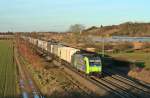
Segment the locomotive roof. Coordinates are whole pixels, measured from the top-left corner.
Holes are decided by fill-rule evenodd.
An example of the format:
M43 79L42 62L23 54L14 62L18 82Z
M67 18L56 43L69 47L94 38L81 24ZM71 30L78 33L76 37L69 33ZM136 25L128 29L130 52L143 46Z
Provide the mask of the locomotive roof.
M99 54L92 52L83 51L85 52L81 51L78 51L80 52L75 53L83 56L91 57L95 56L99 56Z

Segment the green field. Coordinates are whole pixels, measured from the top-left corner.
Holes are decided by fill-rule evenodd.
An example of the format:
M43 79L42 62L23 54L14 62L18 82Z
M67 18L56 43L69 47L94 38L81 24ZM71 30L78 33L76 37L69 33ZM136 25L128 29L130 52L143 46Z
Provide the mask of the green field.
M12 41L8 41L0 40L0 98L15 98L16 96L16 67L13 61L13 52Z
M132 61L135 60L140 60L145 62L145 68L146 68L150 69L150 53L140 52L126 53L123 52L123 53L112 54L108 54L114 57L121 58L126 58L124 59Z

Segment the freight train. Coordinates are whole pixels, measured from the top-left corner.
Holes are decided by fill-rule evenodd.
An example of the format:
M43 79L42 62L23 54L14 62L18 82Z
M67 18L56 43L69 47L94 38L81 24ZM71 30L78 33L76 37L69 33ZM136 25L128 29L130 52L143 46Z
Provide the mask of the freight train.
M88 74L88 75L93 73L100 74L102 73L102 64L101 60L100 55L94 53L82 51L79 49L74 48L67 46L64 45L57 42L47 41L42 40L30 37L22 36L22 38L35 46L36 46L44 51L46 51L48 53L56 55L56 56L65 61L71 64L69 65L76 69L86 74Z

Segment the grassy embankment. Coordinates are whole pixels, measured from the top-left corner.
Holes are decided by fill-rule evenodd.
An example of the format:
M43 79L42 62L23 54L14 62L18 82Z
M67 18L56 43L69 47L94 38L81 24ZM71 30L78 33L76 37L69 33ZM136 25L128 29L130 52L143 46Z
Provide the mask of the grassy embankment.
M130 61L135 60L140 60L145 62L145 67L146 69L150 69L150 53L143 52L139 52L127 53L122 52L120 53L114 54L110 54L112 57L123 58L127 60L132 60Z

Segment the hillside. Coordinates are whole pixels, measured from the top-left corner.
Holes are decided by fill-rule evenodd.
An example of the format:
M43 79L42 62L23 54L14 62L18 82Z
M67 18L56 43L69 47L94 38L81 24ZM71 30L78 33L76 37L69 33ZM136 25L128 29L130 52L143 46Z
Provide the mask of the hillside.
M32 33L32 36L36 38L41 38L45 40L47 40L52 39L56 41L60 41L68 45L75 47L85 48L89 47L93 47L99 49L97 50L102 49L102 45L101 43L97 43L93 42L90 38L90 35L95 36L107 36L105 37L112 36L135 36L140 37L144 36L148 37L149 36L150 38L150 23L137 23L127 22L119 25L105 26L96 27L94 26L83 31L81 32L83 33L75 32L74 33L68 32L61 33L53 32L46 32ZM105 46L105 49L109 48L108 49L108 50L114 46L118 47L117 44L112 45L114 44L110 43L112 44L107 43L109 44ZM131 46L130 44L126 43L127 45L125 46ZM123 44L125 43L121 43L118 45ZM106 47L107 46L109 47Z
M127 22L119 25L105 26L98 27L92 26L94 27L89 28L82 33L85 35L90 35L88 34L92 35L96 35L98 36L105 35L109 36L107 35L112 36L112 35L115 36L150 36L150 23L137 23Z

